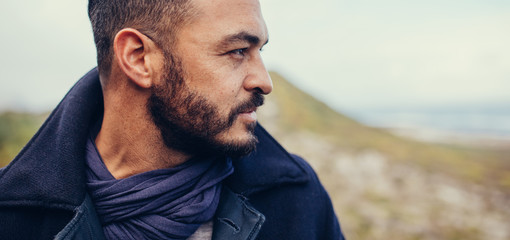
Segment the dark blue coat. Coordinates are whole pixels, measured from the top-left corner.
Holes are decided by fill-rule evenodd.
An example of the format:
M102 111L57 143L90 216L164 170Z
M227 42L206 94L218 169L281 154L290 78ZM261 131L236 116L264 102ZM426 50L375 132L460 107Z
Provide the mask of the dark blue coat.
M94 69L85 75L70 91L49 117L40 129L9 166L0 170L0 239L51 239L55 237L59 239L99 239L103 237L101 227L85 187L85 145L89 127L101 114L103 110L102 93L97 71ZM339 239L343 237L329 197L311 167L302 159L285 151L261 126L257 126L255 133L259 140L257 150L248 156L234 162L235 172L225 181L219 207L214 220L213 239Z

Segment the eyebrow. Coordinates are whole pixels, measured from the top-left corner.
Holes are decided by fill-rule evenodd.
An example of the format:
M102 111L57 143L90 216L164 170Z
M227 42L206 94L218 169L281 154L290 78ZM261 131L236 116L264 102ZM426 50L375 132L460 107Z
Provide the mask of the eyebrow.
M231 44L237 43L240 42L247 42L251 44L252 45L256 45L260 44L261 40L258 36L248 33L243 31L243 32L238 33L230 35L226 37L221 41L220 45L225 47ZM266 42L262 45L266 45L269 41L267 39Z

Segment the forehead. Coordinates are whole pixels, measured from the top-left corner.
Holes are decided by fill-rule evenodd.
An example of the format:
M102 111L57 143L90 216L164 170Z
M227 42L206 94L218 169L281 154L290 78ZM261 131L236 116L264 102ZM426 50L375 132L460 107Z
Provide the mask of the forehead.
M257 37L264 41L267 40L267 29L261 13L259 0L191 0L192 6L195 13L194 19L180 29L177 42L187 41L198 42L202 44L211 43L220 40L226 36L234 35L243 32Z

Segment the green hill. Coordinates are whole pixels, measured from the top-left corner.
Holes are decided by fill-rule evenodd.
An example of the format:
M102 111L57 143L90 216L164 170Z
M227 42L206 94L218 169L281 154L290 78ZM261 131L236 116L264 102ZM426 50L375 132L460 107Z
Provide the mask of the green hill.
M274 85L274 92L268 97L268 101L272 101L278 111L271 119L267 119L267 114L262 113L260 121L265 125L271 120L271 125L277 125L275 131L283 134L293 132L305 130L319 135L323 138L334 143L339 148L352 153L363 151L368 149L377 150L395 160L417 164L431 171L437 171L446 173L470 182L495 184L510 191L510 149L493 149L475 148L455 145L435 144L424 143L395 136L386 131L365 126L348 117L337 112L311 96L296 88L277 73L271 72Z

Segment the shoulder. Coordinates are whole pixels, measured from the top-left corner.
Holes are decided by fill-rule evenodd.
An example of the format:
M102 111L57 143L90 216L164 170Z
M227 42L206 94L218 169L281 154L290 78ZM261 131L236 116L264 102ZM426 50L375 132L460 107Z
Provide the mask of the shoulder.
M235 192L247 196L279 186L306 183L309 179L307 165L302 163L302 160L294 157L285 150L262 126L258 125L255 130L255 134L258 139L256 150L249 155L240 159L233 160L234 172L227 180L227 185Z
M266 196L279 198L278 204L285 204L289 207L296 205L304 205L311 211L330 205L331 203L329 196L319 179L316 173L309 163L299 156L291 153L292 163L300 169L299 174L294 177L300 181L279 181L280 184L271 189L255 194L250 198L262 197ZM270 168L266 171L272 171Z
M343 239L339 224L330 199L328 193L324 188L312 167L302 158L296 155L291 155L295 162L304 170L307 180L303 182L290 184L283 184L273 188L252 195L248 198L254 207L266 216L266 222L260 232L260 239Z

